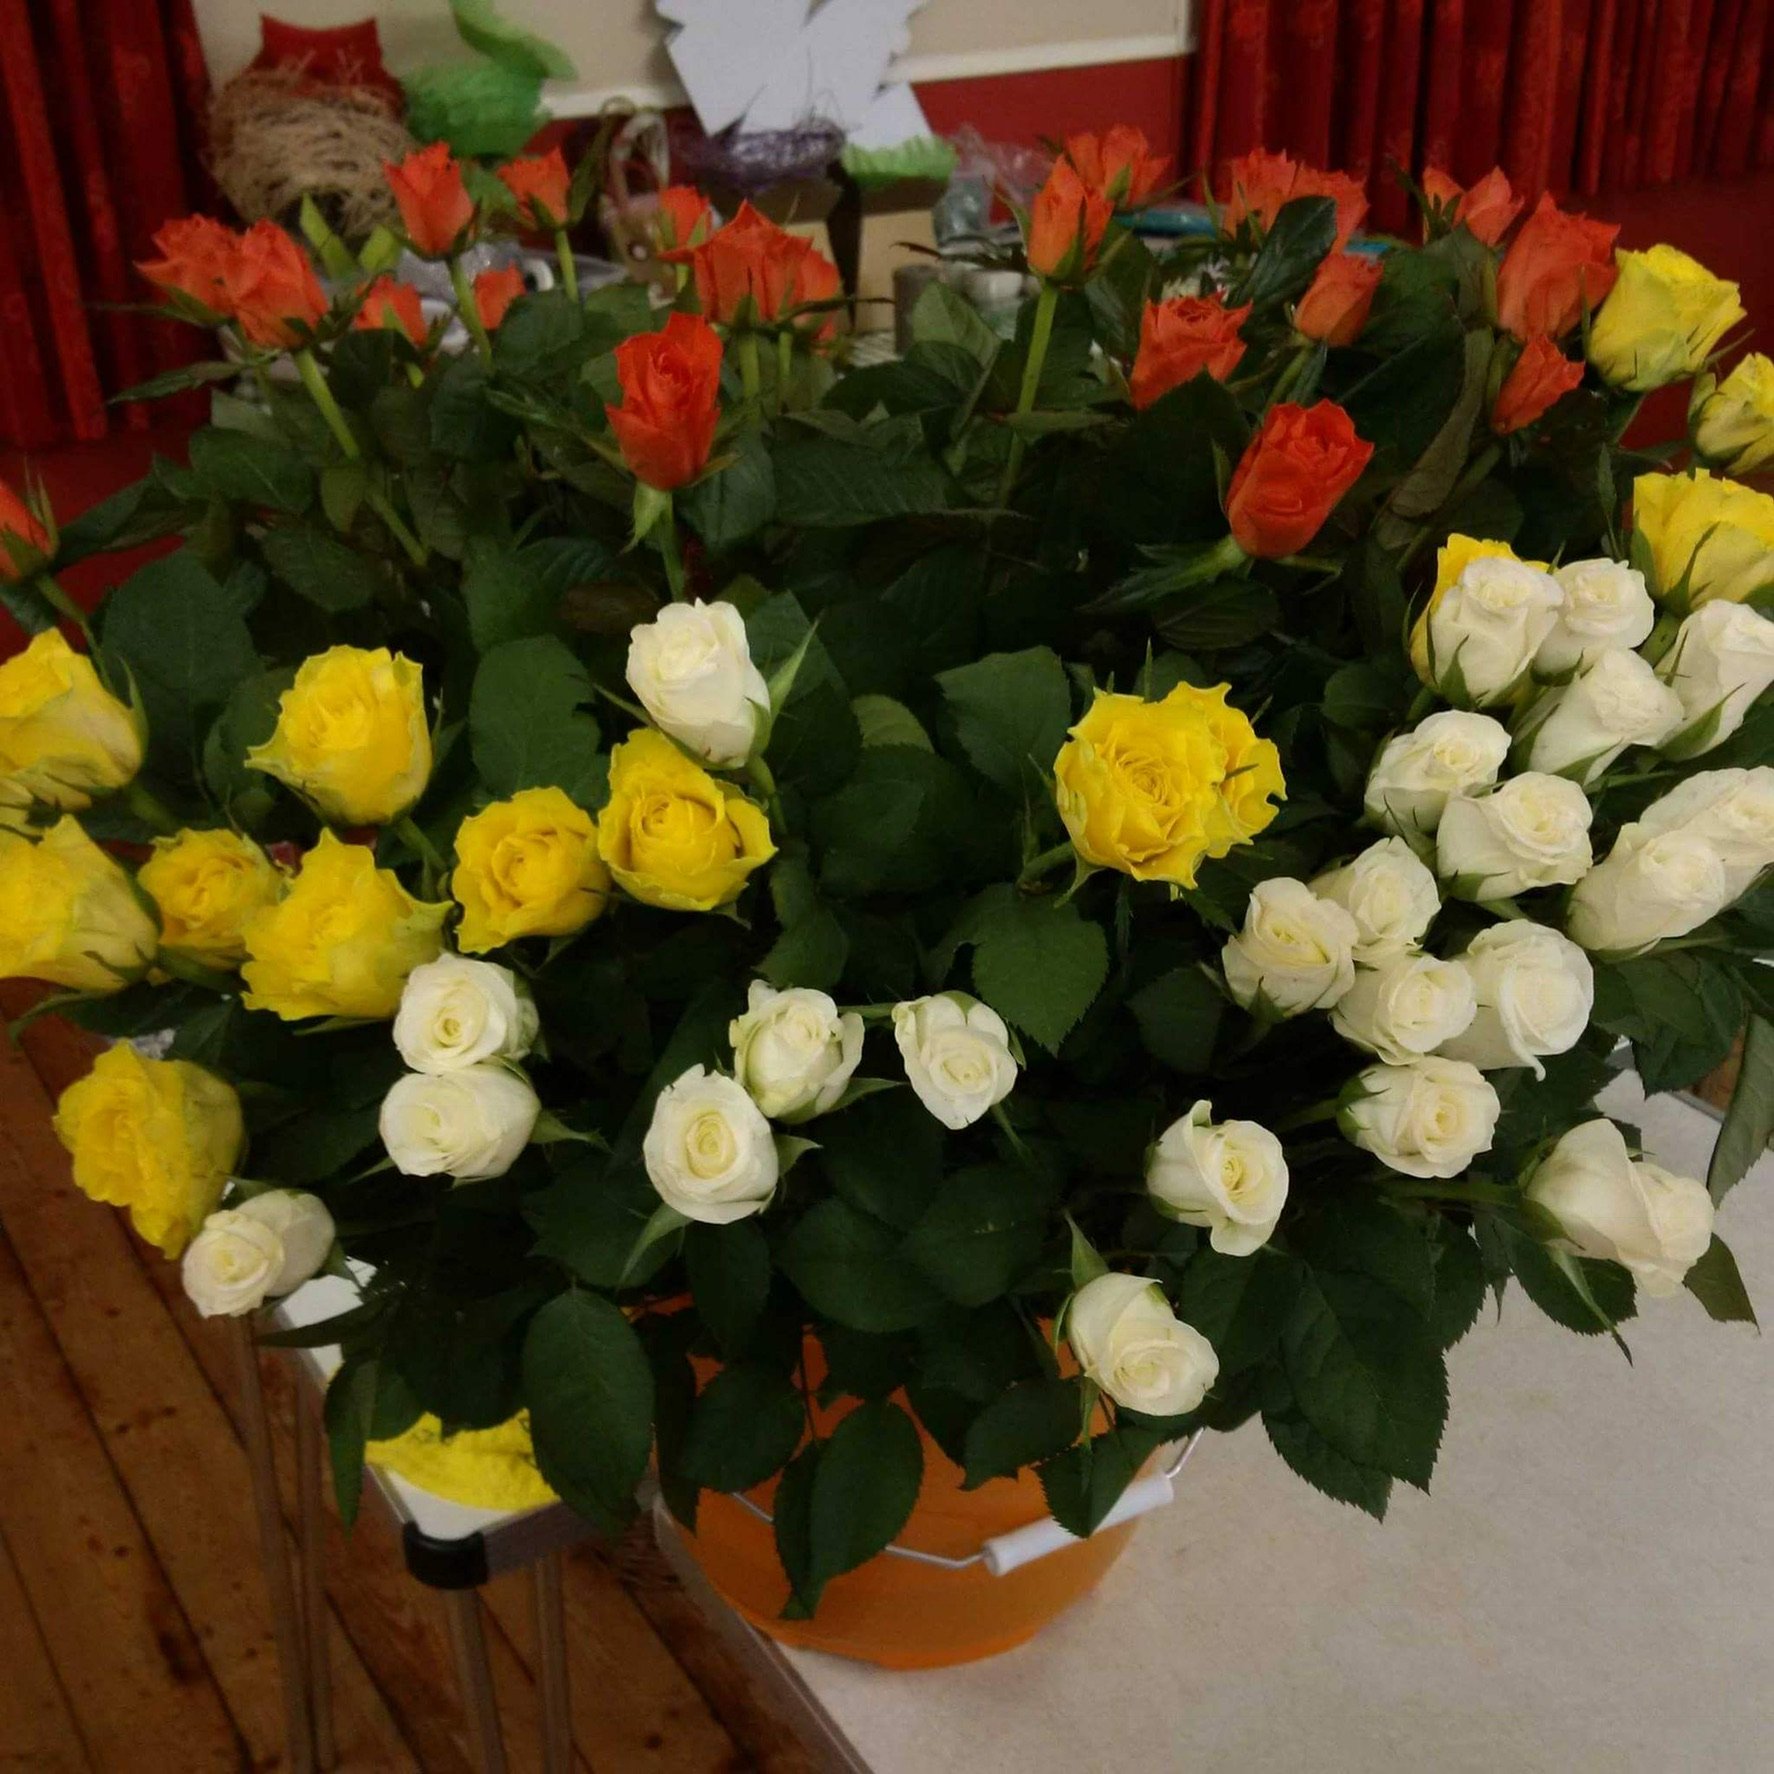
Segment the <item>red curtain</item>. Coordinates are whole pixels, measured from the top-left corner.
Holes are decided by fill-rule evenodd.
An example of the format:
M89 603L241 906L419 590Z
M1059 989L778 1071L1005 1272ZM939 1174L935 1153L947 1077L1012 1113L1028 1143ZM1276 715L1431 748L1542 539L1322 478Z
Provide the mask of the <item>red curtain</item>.
M117 415L105 397L192 356L196 335L145 316L115 311L100 305L142 302L149 294L131 269L132 261L149 255L151 236L165 219L197 206L203 188L196 141L206 106L205 73L188 0L0 0L0 386L0 444L32 448L104 435ZM122 422L145 424L145 414L130 409Z
M1436 163L1466 183L1500 163L1518 189L1564 193L1629 189L1694 175L1731 176L1774 163L1774 0L1199 0L1197 52L1186 63L1185 165L1217 171L1226 159L1260 145L1368 176L1378 226L1402 227L1408 202L1389 175L1393 161L1415 172Z

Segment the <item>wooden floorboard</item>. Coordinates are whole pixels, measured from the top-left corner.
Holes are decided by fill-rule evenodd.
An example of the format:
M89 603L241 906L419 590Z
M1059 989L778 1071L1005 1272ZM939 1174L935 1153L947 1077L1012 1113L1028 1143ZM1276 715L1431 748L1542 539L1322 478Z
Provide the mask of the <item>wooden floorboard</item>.
M92 1039L51 1017L25 1031L23 1050L0 1053L0 1513L0 1770L272 1768L281 1765L281 1714L275 1657L238 1431L230 1350L218 1326L200 1321L183 1298L175 1269L133 1237L123 1219L76 1193L49 1125L50 1101L91 1063ZM744 1678L639 1529L622 1547L581 1546L565 1561L576 1756L580 1774L808 1773L811 1760ZM349 1537L328 1517L327 1578L341 1767L467 1774L472 1766L440 1599L407 1576L394 1527L372 1506ZM515 1573L483 1591L490 1657L513 1771L540 1765L529 1579ZM294 1374L283 1358L262 1360L287 1515L293 1515ZM18 1014L16 988L0 988L0 1013Z

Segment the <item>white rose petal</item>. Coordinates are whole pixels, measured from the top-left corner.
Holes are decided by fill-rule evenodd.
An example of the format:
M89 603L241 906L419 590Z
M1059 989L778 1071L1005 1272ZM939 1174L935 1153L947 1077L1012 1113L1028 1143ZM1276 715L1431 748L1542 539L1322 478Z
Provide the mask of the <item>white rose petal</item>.
M1370 965L1412 951L1421 943L1441 906L1435 877L1403 838L1393 836L1374 843L1348 863L1316 877L1309 885L1316 896L1342 906L1354 919L1359 933L1353 954L1358 963Z
M1543 677L1561 676L1604 649L1635 649L1650 634L1655 622L1655 606L1641 572L1612 559L1600 558L1566 563L1552 573L1564 596L1554 624L1533 659L1536 672Z
M781 1168L770 1125L757 1105L736 1080L696 1067L691 1068L659 1094L643 1145L643 1158L649 1179L664 1202L688 1220L725 1225L760 1212L774 1196Z
M1527 739L1526 762L1532 770L1566 775L1585 785L1592 783L1629 745L1660 746L1682 724L1681 700L1637 653L1612 648L1594 653L1569 683L1543 696L1530 713L1531 731Z
M1565 778L1530 772L1511 778L1485 796L1460 798L1448 804L1437 834L1437 869L1445 884L1460 897L1498 901L1536 888L1577 882L1591 868L1592 856L1589 832L1593 813L1583 788Z
M1450 1179L1461 1174L1477 1155L1489 1149L1501 1107L1495 1091L1474 1065L1431 1055L1402 1066L1376 1065L1360 1074L1350 1098L1339 1111L1339 1126L1352 1142L1403 1174L1420 1178Z
M767 1117L792 1124L828 1112L841 1098L860 1060L864 1031L861 1017L853 1012L841 1014L829 994L806 988L775 989L756 979L750 984L747 1011L730 1025L736 1077Z
M1276 1015L1291 1016L1335 1004L1354 979L1354 948L1361 934L1355 918L1339 904L1319 897L1302 881L1278 876L1262 882L1253 889L1241 931L1226 943L1221 956L1228 987L1236 1000L1247 1009L1260 1003Z
M1589 1023L1594 997L1593 967L1581 948L1559 933L1533 921L1517 920L1494 925L1474 938L1460 959L1472 979L1477 1006L1475 1017L1464 1032L1441 1045L1441 1056L1466 1061L1483 1071L1530 1066L1538 1077L1545 1076L1544 1057L1567 1052L1581 1037Z
M1176 1317L1157 1283L1138 1276L1109 1273L1087 1282L1070 1300L1064 1321L1067 1338L1085 1376L1118 1404L1155 1417L1181 1415L1198 1408L1217 1378L1220 1363L1210 1343L1196 1330Z
M1712 1239L1714 1208L1704 1184L1631 1157L1620 1129L1603 1118L1571 1128L1556 1144L1530 1177L1525 1193L1554 1217L1571 1248L1579 1255L1623 1264L1649 1296L1667 1296L1678 1291L1688 1270L1706 1251Z
M1375 968L1358 969L1355 981L1331 1012L1332 1025L1347 1039L1395 1065L1436 1050L1470 1026L1476 1010L1473 980L1461 963L1418 955L1398 957Z
M498 1059L519 1060L532 1049L539 1029L534 1001L513 972L503 966L448 953L413 969L407 978L393 1026L393 1039L407 1065L418 1072L443 1073Z
M1774 861L1774 766L1762 766L1698 772L1653 802L1626 831L1641 832L1656 837L1679 832L1704 841L1717 854L1725 871L1729 900L1736 900Z
M1638 954L1661 941L1685 935L1725 909L1734 899L1722 860L1710 842L1702 836L1679 830L1654 837L1640 825L1629 825L1621 831L1609 856L1574 888L1567 910L1566 930L1571 939L1590 952L1620 955Z
M1436 685L1454 700L1483 706L1505 700L1531 667L1538 652L1557 621L1565 596L1558 582L1546 571L1504 556L1482 556L1471 561L1432 607L1428 619L1429 666Z
M448 1174L460 1182L482 1180L506 1173L528 1144L540 1111L540 1102L526 1078L499 1062L485 1062L463 1069L437 1074L412 1073L396 1082L385 1097L380 1116L380 1134L394 1164L404 1174L420 1176Z
M1018 1071L1005 1023L990 1007L961 993L944 993L895 1004L892 1014L894 1033L911 1086L927 1110L946 1127L957 1131L973 1124L1010 1094Z
M240 1316L254 1310L268 1298L283 1264L283 1247L277 1233L272 1227L235 1209L212 1212L184 1252L180 1275L185 1291L202 1316Z
M1212 1248L1226 1255L1250 1255L1265 1243L1275 1227L1288 1195L1288 1169L1280 1140L1260 1124L1245 1120L1211 1121L1211 1103L1199 1100L1185 1116L1172 1123L1161 1135L1147 1161L1146 1187L1161 1211L1183 1223L1209 1229Z
M627 682L654 724L704 761L722 769L745 763L770 700L767 684L751 658L743 618L734 604L695 602L667 604L653 622L632 629L626 669Z
M235 1211L273 1230L281 1243L282 1263L267 1289L272 1296L282 1297L312 1278L323 1267L335 1239L335 1221L324 1203L311 1192L272 1188L243 1201Z
M1723 742L1738 730L1751 707L1774 681L1774 622L1747 605L1715 599L1685 618L1673 644L1656 669L1678 698L1683 709L1680 731L1661 745L1666 756L1691 758Z
M1420 846L1433 837L1449 798L1470 794L1494 784L1510 750L1510 735L1500 722L1486 715L1449 709L1429 716L1414 729L1387 740L1373 764L1363 800L1369 821Z

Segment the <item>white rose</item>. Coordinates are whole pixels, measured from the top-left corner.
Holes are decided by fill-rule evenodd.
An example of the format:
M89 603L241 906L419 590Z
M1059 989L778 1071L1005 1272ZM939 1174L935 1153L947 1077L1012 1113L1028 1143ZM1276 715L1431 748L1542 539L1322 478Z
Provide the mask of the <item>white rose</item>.
M1373 764L1364 797L1366 815L1373 824L1419 844L1434 835L1450 797L1467 795L1495 783L1511 746L1507 730L1491 716L1451 709L1430 715L1413 730L1387 740Z
M1661 746L1666 756L1691 758L1723 742L1738 730L1751 707L1774 681L1774 622L1747 605L1715 599L1685 618L1673 644L1656 669L1678 698L1683 711L1680 731Z
M1466 1031L1441 1045L1440 1056L1465 1061L1483 1070L1531 1067L1539 1078L1545 1074L1542 1057L1567 1052L1587 1029L1594 998L1593 968L1583 951L1566 937L1538 923L1518 919L1492 926L1475 937L1460 958L1471 978L1478 1010Z
M1677 1292L1689 1268L1705 1253L1711 1241L1715 1208L1704 1185L1643 1160L1633 1161L1619 1127L1598 1118L1571 1129L1555 1145L1530 1178L1524 1193L1554 1217L1571 1248L1580 1256L1618 1262L1630 1271L1647 1294L1659 1297Z
M1447 1179L1460 1175L1476 1156L1490 1148L1501 1106L1494 1089L1473 1064L1429 1055L1402 1066L1376 1065L1362 1072L1337 1118L1346 1137L1393 1169L1412 1177Z
M442 1073L497 1059L520 1060L530 1051L538 1034L538 1020L534 1002L511 970L499 965L452 954L416 967L406 980L393 1026L393 1039L405 1063L417 1072Z
M335 1239L335 1222L325 1203L312 1193L290 1189L269 1189L242 1202L235 1211L269 1228L279 1237L283 1262L269 1284L269 1293L277 1298L293 1291L321 1271Z
M1623 827L1609 856L1574 888L1567 910L1566 933L1587 951L1623 955L1639 953L1661 941L1685 935L1725 909L1734 898L1721 857L1704 836L1680 830L1654 837L1640 825Z
M854 1012L841 1014L828 994L803 987L777 991L761 980L750 984L747 1011L729 1025L736 1077L766 1116L792 1124L829 1111L841 1098L860 1060L863 1038L863 1020Z
M1156 1142L1147 1162L1145 1185L1161 1211L1183 1223L1209 1229L1212 1248L1226 1255L1250 1255L1265 1243L1275 1227L1288 1195L1288 1169L1281 1141L1258 1123L1238 1119L1213 1124L1209 1102L1199 1100L1185 1116L1172 1123Z
M1547 677L1563 675L1604 649L1634 649L1649 636L1655 621L1655 606L1641 572L1612 559L1600 558L1567 563L1552 573L1564 596L1556 621L1535 654L1534 667L1539 675Z
M1219 1362L1210 1342L1196 1330L1176 1317L1157 1283L1134 1275L1108 1273L1087 1282L1070 1300L1065 1319L1066 1336L1084 1374L1118 1404L1154 1417L1180 1416L1198 1408L1217 1378Z
M1417 948L1441 906L1435 876L1402 838L1392 836L1374 843L1348 863L1316 877L1309 885L1316 896L1342 906L1354 919L1358 933L1353 955L1357 962L1371 965Z
M380 1135L398 1171L413 1176L448 1174L461 1183L504 1175L528 1144L541 1106L527 1078L499 1062L484 1062L456 1071L435 1074L411 1073L396 1082L385 1097L380 1114Z
M332 1247L335 1225L325 1205L311 1193L282 1189L266 1191L233 1208L212 1212L187 1248L181 1265L181 1278L188 1296L203 1316L240 1316L257 1309L265 1300L292 1292L319 1271Z
M1254 887L1241 931L1225 944L1221 960L1231 995L1248 1010L1259 1003L1283 1018L1334 1004L1354 981L1354 949L1361 933L1355 919L1340 905L1317 896L1304 882L1277 876Z
M1476 1003L1472 978L1459 962L1420 955L1399 957L1374 968L1359 969L1354 982L1331 1012L1332 1023L1346 1039L1371 1051L1390 1064L1399 1065L1435 1050L1464 1031L1474 1019Z
M626 665L626 680L654 724L706 762L720 768L743 765L751 751L769 699L768 685L751 659L742 615L731 603L698 601L666 605L654 621L634 627Z
M663 1202L690 1220L713 1224L728 1224L762 1211L773 1197L781 1170L771 1128L760 1109L736 1080L695 1066L660 1092L642 1148L646 1172Z
M1663 795L1640 815L1635 828L1655 837L1680 832L1704 841L1716 853L1725 872L1728 900L1736 900L1774 860L1774 766L1761 766L1698 772Z
M1505 700L1530 668L1558 618L1565 594L1549 572L1501 555L1473 558L1428 612L1428 669L1435 686L1452 700L1481 706Z
M892 1014L894 1032L910 1084L925 1108L946 1127L957 1131L973 1124L1011 1093L1018 1073L1005 1022L988 1006L961 993L944 993L895 1004Z
M1676 731L1682 720L1681 700L1637 653L1613 648L1593 654L1569 683L1544 695L1530 713L1531 730L1527 738L1526 761L1531 770L1566 775L1584 785L1592 783L1629 745L1658 746Z
M1483 797L1466 797L1449 802L1437 833L1437 872L1459 898L1502 900L1532 889L1579 881L1592 864L1589 830L1593 813L1583 788L1565 778L1530 771L1508 780Z

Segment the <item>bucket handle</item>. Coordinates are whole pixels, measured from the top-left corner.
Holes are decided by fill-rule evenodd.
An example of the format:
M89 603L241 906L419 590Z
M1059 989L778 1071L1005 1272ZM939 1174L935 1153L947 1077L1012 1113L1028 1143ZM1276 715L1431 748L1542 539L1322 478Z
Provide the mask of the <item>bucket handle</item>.
M1033 1522L986 1540L979 1551L964 1557L945 1556L895 1544L886 1545L882 1555L955 1572L983 1564L992 1576L1001 1576L1079 1541L1049 1514ZM1206 1432L1199 1429L1183 1442L1166 1469L1131 1483L1095 1531L1122 1525L1173 1501L1174 1483ZM774 1515L741 1494L733 1493L731 1499L765 1524L774 1525Z

